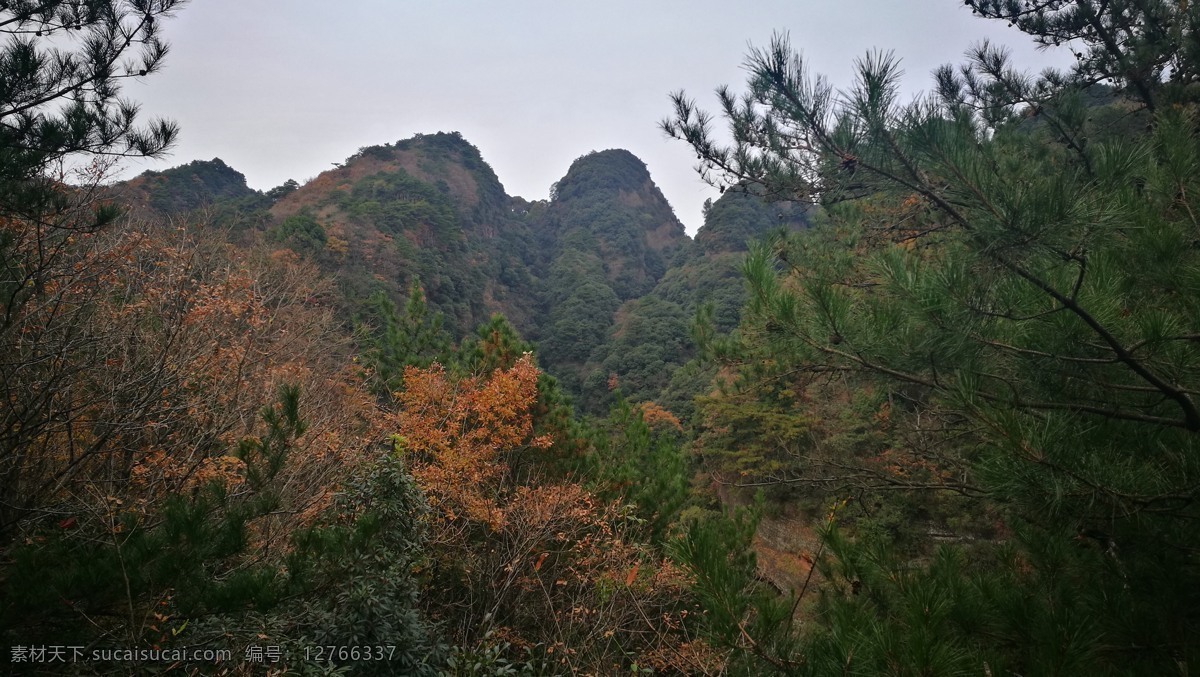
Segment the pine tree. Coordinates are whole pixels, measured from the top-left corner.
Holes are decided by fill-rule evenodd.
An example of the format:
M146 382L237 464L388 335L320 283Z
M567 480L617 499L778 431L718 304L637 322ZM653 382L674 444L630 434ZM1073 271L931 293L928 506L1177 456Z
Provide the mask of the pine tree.
M810 77L784 37L751 54L749 94L739 99L724 88L719 97L735 143L725 147L714 139L711 118L680 93L665 131L692 144L713 182L822 205L827 222L810 234L781 236L753 251L744 268L752 291L744 333L811 372L857 372L874 380L958 455L985 509L999 511L1004 523L1001 536L968 549L950 547L925 569L828 534L835 556L828 564L822 622L800 654L807 672L956 674L964 670L1045 674L1179 674L1198 664L1197 473L1200 469L1200 251L1195 247L1200 118L1193 100L1197 9L1187 3L1077 2L977 3L986 16L1008 18L1040 40L1077 37L1089 46L1078 71L1030 77L1013 71L1001 49L981 44L965 66L938 70L936 95L909 105L898 104L899 64L891 55L872 53L858 63L858 83L843 99L822 79ZM1129 133L1128 119L1142 120L1140 134ZM1104 36L1111 28L1122 35L1115 47Z
M1119 0L1107 2L1088 0L966 0L965 4L981 17L1004 21L1029 35L1042 47L1069 46L1078 63L1071 69L1069 80L1074 86L1083 87L1098 83L1111 83L1127 90L1152 112L1158 106L1184 95L1188 86L1200 79L1200 42L1197 38L1197 29L1200 25L1200 13L1185 0Z
M646 538L656 544L663 543L687 497L686 460L679 437L675 432L652 429L648 422L645 408L636 408L618 394L619 398L606 421L598 425L593 436L593 448L588 456L589 465L587 475L600 485L598 492L602 497L620 500L634 505L645 527Z
M239 559L249 550L253 524L280 508L280 486L277 477L307 427L300 414L299 388L282 387L277 405L264 408L261 414L266 427L264 437L243 439L229 460L237 459L237 469L194 487L190 493L175 493L154 506L109 495L105 514L74 516L32 532L27 541L8 548L0 617L0 632L14 643L73 641L87 643L100 636L121 636L132 645L145 641L161 643L171 638L167 616L176 629L191 617L255 606L271 607L285 591L284 580L273 568Z
M403 313L399 312L391 299L383 292L373 293L368 302L367 319L359 321L362 341L365 345L364 361L372 371L372 383L378 395L387 399L400 387L405 367L412 366L424 368L435 362L445 363L450 357L451 340L449 335L443 328L443 317L441 313L430 313L419 280L414 280Z
M0 6L0 33L5 41L0 53L0 208L9 216L43 209L51 198L44 184L47 169L61 160L81 156L105 157L120 156L152 157L163 153L176 136L175 124L157 119L144 128L136 126L137 105L119 97L121 80L147 76L160 68L168 48L159 36L160 24L185 3L181 0L17 0Z

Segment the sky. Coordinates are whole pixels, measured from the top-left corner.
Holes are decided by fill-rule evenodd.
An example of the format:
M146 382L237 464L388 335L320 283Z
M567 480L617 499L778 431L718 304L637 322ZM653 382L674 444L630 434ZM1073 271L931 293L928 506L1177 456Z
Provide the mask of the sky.
M419 133L458 131L482 153L510 195L543 200L574 159L596 149L625 148L641 158L690 234L700 226L703 201L718 194L695 174L695 158L684 143L666 138L657 123L671 113L669 94L681 89L710 111L717 108L713 90L722 83L742 92L747 74L742 65L750 45L765 46L775 32L787 32L814 73L824 74L838 89L852 86L853 61L872 49L892 50L902 59L908 96L930 88L932 69L944 63L960 63L966 49L985 38L1012 47L1015 65L1032 70L1067 64L1070 54L1036 51L1025 36L999 22L978 19L958 0L758 0L744 4L711 0L607 0L601 3L566 0L433 0L286 0L193 0L164 26L171 51L161 72L126 86L122 94L142 104L143 116L173 118L182 128L181 138L167 159L129 162L122 176L218 157L243 174L252 188L267 190L291 178L304 183L364 147L397 141Z

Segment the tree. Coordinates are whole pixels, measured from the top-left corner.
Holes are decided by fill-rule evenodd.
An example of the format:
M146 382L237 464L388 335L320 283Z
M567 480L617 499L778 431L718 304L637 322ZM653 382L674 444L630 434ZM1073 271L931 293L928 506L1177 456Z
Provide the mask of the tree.
M790 633L789 619L795 610L792 601L770 593L758 579L756 556L750 547L761 512L761 504L749 509L738 509L724 513L704 513L689 515L669 545L672 556L690 576L690 587L705 611L701 621L704 636L720 653L722 664L719 673L744 674L760 674L763 668L785 674L796 673L803 665L802 661L791 659L796 644Z
M432 675L444 649L434 642L434 629L419 611L420 573L425 563L428 505L400 458L387 453L357 467L330 507L312 528L295 531L294 547L287 560L287 578L294 595L268 611L263 623L273 645L287 646L293 665L298 667L305 648L315 645L362 646L373 645L397 647L385 660L356 660L358 655L331 655L328 661L357 675L401 673L415 675ZM259 644L267 635L247 632L247 644ZM235 614L226 623L233 630L247 627ZM304 603L297 603L298 592L305 595Z
M76 505L77 513L9 549L3 580L4 604L0 606L0 632L14 641L68 637L82 642L105 636L119 636L130 642L164 642L178 633L161 626L170 614L181 620L252 604L273 605L282 593L274 572L240 558L249 551L256 524L282 506L280 472L307 427L299 414L299 388L282 387L277 406L265 406L261 415L266 428L263 438L244 438L222 463L193 478L187 491L175 491L151 504L108 486L109 494L89 513ZM155 483L154 469L142 467L130 484Z
M1197 664L1197 507L1200 436L1200 355L1195 203L1200 124L1189 90L1165 81L1192 78L1197 10L1186 3L1122 2L988 3L984 15L1018 17L1017 26L1043 40L1061 29L1090 48L1076 74L1022 75L1009 68L1003 50L984 44L970 51L968 64L936 72L937 93L907 106L898 104L899 62L877 52L858 62L858 84L842 99L820 78L811 78L783 36L749 55L750 92L740 99L723 88L719 97L734 140L730 147L714 140L711 117L679 93L666 132L693 145L710 180L788 199L822 204L827 222L810 234L781 236L754 251L744 267L752 291L745 326L751 341L813 373L856 373L872 380L957 457L984 507L1002 513L1005 530L970 554L978 566L968 575L951 553L929 571L896 560L872 576L845 547L829 566L823 630L813 632L805 668L817 675L839 670L886 671L906 664L938 675L967 667L988 671L1162 674ZM933 624L905 621L908 604L948 614ZM929 647L919 666L895 650L907 643ZM882 614L885 624L874 634L850 631L857 622ZM1142 115L1149 127L1135 136L1113 120ZM1158 21L1169 21L1179 40L1156 40ZM1110 94L1091 86L1099 79L1117 86ZM1104 37L1111 27L1122 35L1115 46Z
M615 674L648 662L668 670L703 659L703 646L681 646L686 635L685 619L694 611L681 588L682 576L638 537L646 526L618 503L607 503L574 482L545 480L517 465L521 456L543 455L553 440L535 429L539 395L538 370L527 352L510 365L459 377L436 364L424 369L406 367L397 417L397 447L430 505L429 588L438 592L426 597L430 617L439 620L454 643L497 659L496 637L504 637L508 648L525 648L525 654L503 657L541 663L545 670ZM653 457L639 460L646 466L666 466L677 447L650 449L650 431L639 420L630 422L630 443ZM675 467L674 486L649 489L639 496L672 499L682 493L682 476ZM475 365L501 355L502 344L475 350ZM483 341L504 331L495 321L481 332Z
M118 97L120 80L145 76L159 68L167 48L158 36L159 24L183 3L177 0L93 0L85 1L8 2L0 6L0 33L5 41L0 51L0 355L0 384L5 400L0 416L5 516L20 514L27 495L14 503L11 488L18 484L12 473L33 463L22 444L35 438L61 382L47 379L31 390L27 378L49 372L64 376L63 366L77 349L91 344L88 333L76 331L85 320L76 303L62 303L78 292L78 282L102 280L111 269L88 266L97 260L85 239L116 218L119 212L99 198L95 190L112 157L159 155L171 144L177 130L171 122L155 121L143 129L135 126L137 106ZM94 163L73 173L82 186L66 186L70 164L91 157Z
M372 386L381 398L388 401L401 386L404 368L409 366L426 367L436 361L445 361L450 355L450 337L442 327L443 314L428 311L423 290L417 279L410 287L408 300L402 314L387 294L381 291L374 292L367 301L366 318L360 324L361 341L365 347L364 360L371 373Z
M160 68L168 47L159 36L161 22L184 4L184 0L17 0L0 7L0 30L6 42L0 52L0 73L4 74L0 97L0 184L4 188L0 207L20 213L39 203L23 184L45 180L44 170L55 163L77 155L152 157L164 152L178 132L173 123L157 120L142 128L136 127L137 105L119 97L121 79L146 77Z
M681 425L673 415L652 402L647 402L636 408L622 397L611 409L609 418L597 428L593 449L588 458L591 466L588 474L598 485L598 493L627 503L635 507L639 518L643 521L646 539L656 544L662 544L687 497L686 460L679 437Z
M13 316L7 353L0 357L0 502L0 529L8 539L26 523L75 512L105 496L152 500L185 489L205 465L221 458L251 426L245 413L262 407L282 380L298 383L323 401L312 418L315 428L332 434L311 454L300 455L294 468L326 466L317 475L330 471L330 455L351 446L369 408L356 384L342 372L349 347L338 335L330 312L314 302L328 292L311 267L298 264L290 251L271 258L165 228L129 228L79 235L61 260L46 269L49 279L40 294ZM320 492L329 484L312 475L296 486ZM139 467L146 484L139 490L129 480Z
M571 400L564 392L557 379L539 368L537 378L537 398L531 409L531 414L535 435L544 436L551 440L551 445L534 459L528 458L517 460L525 465L524 472L535 472L541 476L556 476L569 475L576 471L589 446L588 430L575 416ZM523 340L509 322L501 315L493 315L488 322L481 324L477 329L474 337L464 339L454 359L454 370L468 376L481 376L500 370L511 369L526 356L536 361L533 346Z
M288 179L282 184L267 191L266 196L272 203L276 202L290 194L299 188L299 183L293 179Z
M1069 45L1078 62L1071 72L1071 81L1078 87L1107 81L1130 91L1153 113L1156 106L1176 98L1200 77L1200 44L1197 33L1200 23L1200 14L1186 2L1159 0L1119 0L1115 2L1044 0L1018 2L1014 0L967 0L965 4L982 17L1005 21L1032 36L1037 44L1044 47Z

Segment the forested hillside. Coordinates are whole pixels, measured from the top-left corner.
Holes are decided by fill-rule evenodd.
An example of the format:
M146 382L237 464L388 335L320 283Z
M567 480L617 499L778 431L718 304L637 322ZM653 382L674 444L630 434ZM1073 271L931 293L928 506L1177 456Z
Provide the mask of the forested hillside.
M618 310L625 302L641 297L651 290L688 239L683 228L656 187L641 161L626 151L609 150L580 157L555 187L540 226L545 245L553 252L547 279L545 330L537 335L541 355L572 392L584 395L588 407L597 407L607 388L609 372L604 371L603 352L613 332Z
M594 152L579 158L553 187L551 200L532 202L508 195L477 149L456 133L437 133L364 149L306 184L286 184L263 194L246 188L242 176L219 161L193 163L164 172L148 172L113 189L136 214L153 219L191 214L225 230L229 239L244 245L258 238L288 248L337 280L343 321L384 340L380 331L395 319L416 287L432 316L440 314L447 344L457 342L494 314L501 314L524 336L537 343L539 359L560 380L582 410L602 415L612 403L608 382L614 374L636 400L654 400L667 388L672 371L692 357L688 327L699 306L712 301L718 308L723 328L735 325L743 297L738 262L750 241L780 226L804 226L803 210L740 193L721 198L693 244L640 160L623 149ZM673 399L686 410L699 384Z
M4 663L13 674L183 674L1188 675L1200 668L1200 220L1200 8L1175 1L966 2L982 20L1003 20L1045 46L1071 44L1076 68L1021 75L992 44L935 73L928 97L901 105L898 61L878 51L863 58L844 94L812 73L782 35L748 55L746 94L720 88L715 116L680 92L661 130L689 147L722 197L705 205L703 227L690 239L640 158L620 149L579 156L542 201L510 196L478 149L454 131L365 147L315 178L258 192L219 158L112 182L113 158L162 156L179 134L171 121L142 121L121 84L156 74L168 52L158 26L187 18L175 0L0 3L0 635L11 646Z
M212 207L218 203L236 203L241 199L257 197L258 193L247 186L245 176L230 167L218 158L208 161L196 161L161 172L147 171L140 176L119 186L116 198L129 211L140 211L147 215L173 216Z

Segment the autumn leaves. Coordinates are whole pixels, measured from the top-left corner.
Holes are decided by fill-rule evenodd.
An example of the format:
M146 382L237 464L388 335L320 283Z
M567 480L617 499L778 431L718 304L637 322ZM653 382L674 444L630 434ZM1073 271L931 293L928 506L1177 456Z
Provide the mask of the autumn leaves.
M452 378L439 363L423 370L408 366L403 376L404 388L398 395L400 409L396 417L399 433L396 449L411 455L413 474L444 518L452 521L460 517L485 523L496 530L505 522L507 511L500 496L511 487L510 468L505 458L520 449L544 449L551 445L550 437L533 434L532 408L536 401L538 372L530 355L525 353L510 369L498 369L485 377Z

